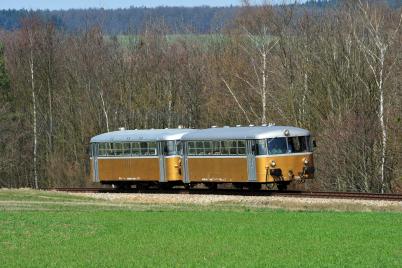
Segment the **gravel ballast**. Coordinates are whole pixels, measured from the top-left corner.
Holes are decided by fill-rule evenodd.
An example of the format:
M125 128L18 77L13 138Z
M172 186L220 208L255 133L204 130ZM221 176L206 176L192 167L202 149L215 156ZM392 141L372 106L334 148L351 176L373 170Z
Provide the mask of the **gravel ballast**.
M308 198L268 196L246 196L228 195L174 194L155 194L133 193L70 193L76 195L85 196L114 203L135 204L147 204L183 206L190 205L200 206L204 208L214 208L218 207L222 208L226 207L231 208L236 207L243 208L266 208L305 211L320 211L324 210L333 211L389 211L402 212L402 201L396 201L359 200L349 199Z

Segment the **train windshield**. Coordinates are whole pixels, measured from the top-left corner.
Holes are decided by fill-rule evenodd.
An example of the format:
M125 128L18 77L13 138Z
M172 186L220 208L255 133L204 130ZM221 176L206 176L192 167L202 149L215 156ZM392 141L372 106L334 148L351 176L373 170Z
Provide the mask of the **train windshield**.
M311 150L310 140L310 136L298 136L296 137L284 137L272 138L268 139L267 144L268 142L268 154L272 155L281 154L288 154L295 153L310 152Z
M289 137L288 140L288 153L293 153L308 152L309 150L309 145L306 139L308 137L302 136L298 136L300 137Z
M287 152L287 143L286 139L288 138L281 137L279 138L272 138L268 139L268 152L270 155L281 154L286 154Z

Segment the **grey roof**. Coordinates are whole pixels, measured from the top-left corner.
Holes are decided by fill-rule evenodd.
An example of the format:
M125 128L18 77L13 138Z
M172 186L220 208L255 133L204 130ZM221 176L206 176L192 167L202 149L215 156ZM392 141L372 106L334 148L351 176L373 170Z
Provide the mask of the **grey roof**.
M211 128L200 130L194 132L188 133L182 137L182 140L219 140L242 139L262 139L280 137L285 137L284 131L286 130L290 131L288 136L305 136L310 135L309 131L304 129L288 126L260 126L256 127L231 127L215 128Z
M114 142L135 141L147 141L170 140L177 140L181 138L184 134L196 131L195 129L149 129L145 130L122 130L105 133L95 136L90 140L91 143L96 142Z

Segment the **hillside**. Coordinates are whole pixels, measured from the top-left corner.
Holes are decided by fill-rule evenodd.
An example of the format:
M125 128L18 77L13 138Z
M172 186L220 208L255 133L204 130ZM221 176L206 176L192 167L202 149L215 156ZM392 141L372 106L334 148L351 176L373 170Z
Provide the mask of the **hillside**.
M22 18L32 15L40 17L44 20L53 22L58 28L71 32L84 31L93 26L100 26L103 32L110 35L123 34L137 34L141 32L147 24L156 23L163 25L170 33L204 33L219 32L225 24L231 21L240 10L240 6L220 7L214 7L203 6L199 7L159 7L155 8L137 7L110 10L106 9L91 9L81 10L77 9L65 10L56 10L52 11L48 10L33 11L25 10L0 10L0 28L11 30L19 28ZM296 8L303 9L318 9L336 6L342 2L339 0L316 0L296 5ZM391 8L400 8L402 4L400 0L384 0Z

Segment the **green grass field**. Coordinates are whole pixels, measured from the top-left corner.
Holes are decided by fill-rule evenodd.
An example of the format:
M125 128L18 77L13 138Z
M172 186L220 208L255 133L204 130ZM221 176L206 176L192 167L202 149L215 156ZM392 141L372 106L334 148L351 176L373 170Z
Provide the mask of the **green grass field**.
M402 267L402 213L371 212L367 213L345 212L290 212L282 210L258 209L233 209L165 206L151 207L146 211L141 207L108 206L107 202L64 194L29 191L0 190L0 267L41 267L45 266L60 267L102 267L106 266L127 267L137 266L154 267L178 266L191 267L199 266L230 267L260 267L264 266L287 267L291 266L318 267L341 266Z

